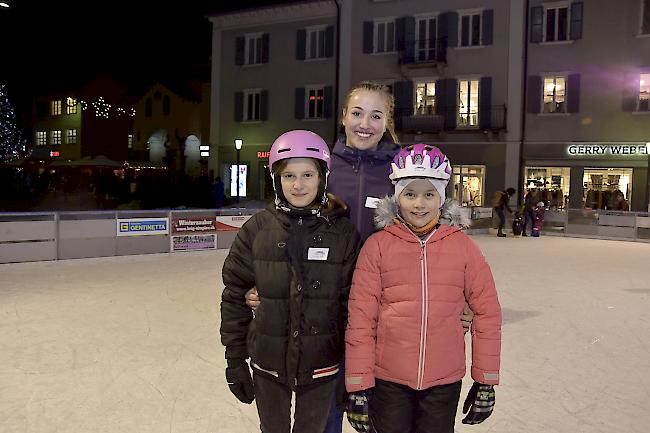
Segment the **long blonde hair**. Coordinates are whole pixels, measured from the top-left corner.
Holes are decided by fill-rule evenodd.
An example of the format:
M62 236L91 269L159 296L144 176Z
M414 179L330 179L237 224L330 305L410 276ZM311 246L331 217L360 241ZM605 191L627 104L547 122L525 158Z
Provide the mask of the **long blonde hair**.
M384 133L383 139L399 144L399 139L395 131L394 112L394 96L386 85L370 81L361 81L353 86L349 91L346 96L342 110L343 117L345 116L349 102L353 94L357 91L363 90L372 92L376 92L382 95L386 102L386 130Z

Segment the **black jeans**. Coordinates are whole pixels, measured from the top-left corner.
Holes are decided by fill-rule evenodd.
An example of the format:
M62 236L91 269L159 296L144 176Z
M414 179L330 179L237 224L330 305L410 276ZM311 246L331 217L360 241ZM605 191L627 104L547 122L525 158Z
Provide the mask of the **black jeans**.
M461 390L461 381L446 385L435 386L424 390L415 390L407 386L387 381L376 379L376 385L370 401L369 411L373 426L377 433L454 433L454 423Z
M291 422L290 416L292 392L288 385L283 384L275 380L254 371L254 383L256 403L260 420L261 433L289 433ZM294 419L293 433L315 433L324 431L327 420L331 403L336 385L336 379L311 385L299 386L296 392L296 405Z
M535 217L534 212L531 208L531 210L526 209L528 210L525 210L525 216L524 223L522 231L522 233L525 233L529 222L530 222L530 226L531 232L535 221Z
M504 209L499 207L495 207L494 209L499 219L499 224L498 229L501 233L505 226L506 221L504 211Z

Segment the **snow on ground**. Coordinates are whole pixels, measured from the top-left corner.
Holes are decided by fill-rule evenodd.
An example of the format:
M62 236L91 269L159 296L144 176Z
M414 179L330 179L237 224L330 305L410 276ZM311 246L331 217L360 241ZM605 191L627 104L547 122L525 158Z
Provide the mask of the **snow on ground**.
M242 405L230 394L225 383L223 349L218 339L219 317L218 304L222 288L220 270L227 251L151 255L0 265L0 432L149 433L247 433L259 431L255 405ZM502 364L502 384L497 388L495 413L482 426L462 426L459 413L456 432L541 433L646 433L650 420L646 402L650 401L650 318L650 244L556 237L501 239L485 236L474 236L493 268L504 313ZM461 402L471 381L465 378ZM345 421L345 433L354 432Z

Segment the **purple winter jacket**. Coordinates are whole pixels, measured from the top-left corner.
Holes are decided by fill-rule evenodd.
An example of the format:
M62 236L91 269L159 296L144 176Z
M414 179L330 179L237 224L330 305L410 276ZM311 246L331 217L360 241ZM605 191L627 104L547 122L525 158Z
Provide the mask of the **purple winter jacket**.
M397 144L381 141L375 151L362 151L345 146L345 137L337 141L332 152L331 167L328 183L328 191L345 201L350 208L350 219L359 232L362 240L365 241L375 230L373 219L376 200L393 193L393 186L388 176L391 161L400 148Z

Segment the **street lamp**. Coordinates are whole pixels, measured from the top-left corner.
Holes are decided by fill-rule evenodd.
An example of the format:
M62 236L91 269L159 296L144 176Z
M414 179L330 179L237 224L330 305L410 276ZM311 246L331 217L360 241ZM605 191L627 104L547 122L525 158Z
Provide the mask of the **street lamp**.
M237 202L239 202L240 192L240 152L243 144L243 140L241 139L235 139L234 141L237 153L236 170L237 174L236 175L236 188Z

